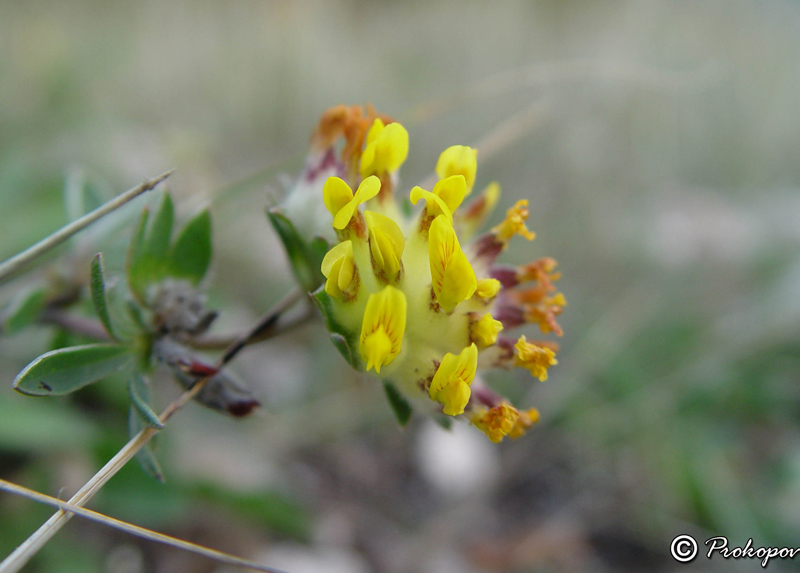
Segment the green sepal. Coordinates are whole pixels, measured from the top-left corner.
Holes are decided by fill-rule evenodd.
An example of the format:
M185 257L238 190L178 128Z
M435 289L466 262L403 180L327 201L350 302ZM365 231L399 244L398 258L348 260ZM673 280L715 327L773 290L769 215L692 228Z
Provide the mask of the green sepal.
M90 289L91 297L94 308L106 331L115 340L119 340L112 327L108 308L108 302L105 287L103 260L102 253L97 253L91 262Z
M300 235L291 221L277 206L267 210L267 215L273 227L284 245L293 271L297 279L304 288L310 292L318 288L323 282L324 278L321 272L321 262L328 248L327 242L322 237L314 237L309 244Z
M448 431L452 429L452 423L453 425L452 417L444 416L434 416L433 419L439 426Z
M115 344L92 344L81 346L69 347L51 351L38 357L24 368L17 376L13 383L14 389L24 394L36 396L54 396L67 394L103 378L123 368L132 362L130 349L124 346Z
M142 421L151 427L160 430L165 428L159 417L152 408L150 401L149 382L139 370L133 372L129 380L128 388L132 406L139 415Z
M24 291L13 298L4 311L1 330L3 335L12 335L32 324L37 320L46 303L46 292L44 288L38 288L28 291Z
M386 380L384 383L384 387L390 405L398 421L401 426L406 426L412 416L413 410L410 404L391 381Z
M354 332L348 332L336 318L332 308L332 299L321 286L316 292L312 293L312 299L319 309L323 316L332 341L337 349L345 359L354 369L359 370L363 368L361 359L358 349L358 333Z
M169 264L168 275L189 280L192 284L197 285L204 277L209 267L212 255L211 232L211 218L208 210L204 210L187 223L173 245L169 255Z

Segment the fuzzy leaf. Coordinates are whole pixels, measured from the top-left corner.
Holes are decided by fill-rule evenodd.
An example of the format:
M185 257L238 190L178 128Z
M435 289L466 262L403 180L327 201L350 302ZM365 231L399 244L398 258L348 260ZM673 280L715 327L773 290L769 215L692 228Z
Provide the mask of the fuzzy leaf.
M91 297L94 308L105 329L112 338L116 340L118 339L113 329L110 318L105 288L103 260L102 253L97 253L93 259L91 264L90 287Z
M2 335L8 335L15 334L36 321L46 302L46 294L44 288L39 288L27 292L23 291L15 297L11 301L4 311L2 326Z
M71 347L51 351L38 357L21 371L14 380L13 387L20 393L37 396L53 396L66 394L97 381L129 364L132 360L130 350L124 346L113 344L90 344L90 345Z
M190 221L186 225L178 237L170 253L169 274L176 277L187 279L195 285L201 281L207 272L212 257L211 232L211 219L208 210L204 210Z
M401 426L406 426L413 412L411 405L402 394L401 394L393 383L389 381L385 381L384 386L389 402Z
M130 377L128 386L131 404L139 415L143 422L156 429L163 429L164 425L152 408L150 402L150 395L148 381L139 371L134 371Z

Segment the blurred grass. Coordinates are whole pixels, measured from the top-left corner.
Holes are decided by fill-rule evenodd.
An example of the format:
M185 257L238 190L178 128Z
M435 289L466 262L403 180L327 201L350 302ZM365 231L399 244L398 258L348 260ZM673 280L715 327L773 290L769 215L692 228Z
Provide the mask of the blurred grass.
M292 278L262 211L269 198L282 192L276 174L295 174L317 116L331 104L370 102L408 124L412 145L402 176L407 187L429 175L439 151L452 143L473 143L541 98L547 111L517 139L480 163L477 187L498 179L504 192L499 212L520 197L530 197L537 241L508 250L508 263L550 254L559 260L567 300L560 363L544 386L505 372L490 376L522 404L538 406L544 417L538 434L498 449L502 477L476 500L489 517L481 526L451 526L441 544L461 552L475 534L522 556L522 540L553 516L574 511L595 554L590 570L669 569L668 543L677 532L730 536L731 542L795 546L800 535L800 437L798 430L800 179L800 7L784 1L451 2L127 2L43 1L0 3L0 258L9 256L67 222L62 190L71 168L79 165L106 198L174 166L179 170L170 182L181 218L211 202L216 249L210 296L222 313L220 331L241 328L281 296ZM282 533L353 550L378 571L414 570L390 548L419 548L421 533L447 521L449 506L440 500L401 509L408 498L435 499L414 461L420 421L403 431L394 428L380 388L352 376L318 330L309 329L245 354L236 366L266 404L261 417L237 423L189 408L163 437L168 489L135 477L137 467L110 484L98 503L118 516L213 540L220 549L248 551L281 538ZM88 476L124 439L124 412L108 381L102 390L46 405L0 390L0 464L4 475L51 494ZM92 526L71 525L42 555L32 571L109 570L104 558L121 540ZM77 254L32 272L39 280L58 272L86 276L92 253L104 249L110 272L120 269L127 231L85 238ZM6 382L47 343L46 328L0 340L0 373ZM47 512L4 498L0 510L4 554L27 535ZM505 570L569 569L555 557L518 559L502 563ZM491 503L511 493L520 515L503 523ZM165 563L169 555L142 545L146 566ZM0 288L1 304L31 277ZM297 500L267 507L273 491ZM362 474L359 478L328 452L332 449ZM614 540L613 560L595 539ZM161 398L173 390L162 380Z

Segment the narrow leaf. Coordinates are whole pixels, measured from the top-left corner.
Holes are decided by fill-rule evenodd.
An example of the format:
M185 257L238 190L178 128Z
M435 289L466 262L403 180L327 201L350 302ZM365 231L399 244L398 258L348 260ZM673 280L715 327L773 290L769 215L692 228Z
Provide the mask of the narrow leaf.
M212 252L211 239L211 219L208 210L204 210L190 221L186 225L176 240L170 255L169 274L181 278L185 278L196 284L200 282L207 272L211 259Z
M131 363L131 356L128 348L120 345L112 344L90 344L90 345L71 347L54 350L40 356L23 369L14 380L13 387L20 393L37 396L46 396L63 395L97 381Z
M384 386L389 402L401 426L405 426L410 419L413 411L411 406L404 396L402 396L394 384L389 381L385 381Z
M174 207L170 194L165 191L159 210L155 216L148 234L144 247L147 254L157 260L164 260L167 256L171 238L174 219Z
M164 483L164 478L163 473L157 460L152 450L153 441L159 436L156 435L136 453L135 458L145 472L158 481ZM130 439L134 437L144 428L143 422L135 407L132 404L129 412L128 425Z
M138 371L134 371L131 376L128 387L132 406L139 415L143 422L156 429L163 429L164 425L151 407L150 400L149 381Z
M108 303L105 288L103 258L101 253L97 253L93 259L91 264L90 287L92 302L97 313L105 329L113 339L118 340L112 326L108 309Z
M3 312L2 329L2 335L10 335L18 332L36 321L46 302L46 293L44 288L40 288L25 292L22 292L14 298Z

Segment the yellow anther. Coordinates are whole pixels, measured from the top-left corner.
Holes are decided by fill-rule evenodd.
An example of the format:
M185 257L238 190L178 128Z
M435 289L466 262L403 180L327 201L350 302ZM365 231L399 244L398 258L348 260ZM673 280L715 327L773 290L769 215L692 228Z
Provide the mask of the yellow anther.
M489 409L482 408L472 416L470 421L478 428L486 434L492 442L496 443L501 442L504 437L513 431L520 416L518 410L509 404L504 402Z
M540 415L536 408L532 408L526 411L519 412L519 416L511 431L507 434L510 438L515 439L523 436L532 425L538 423Z
M558 363L555 357L555 353L551 349L528 342L523 334L519 339L515 346L516 352L514 361L514 365L528 369L532 375L542 381L547 380L549 366L554 365Z
M499 241L506 244L514 235L518 234L529 240L535 239L535 234L527 229L525 222L529 214L527 206L529 201L523 199L518 201L513 207L508 210L504 221L492 229Z

